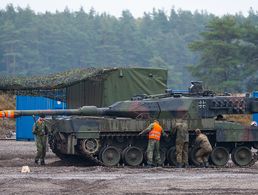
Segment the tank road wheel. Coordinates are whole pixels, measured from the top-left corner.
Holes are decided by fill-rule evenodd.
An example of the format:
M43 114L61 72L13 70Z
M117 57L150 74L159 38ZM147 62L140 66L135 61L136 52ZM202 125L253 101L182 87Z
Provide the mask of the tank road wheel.
M225 166L227 163L229 159L229 153L227 149L223 147L215 147L212 152L210 156L211 158L212 163L217 166Z
M94 154L98 151L100 147L99 140L92 138L88 139L84 139L80 141L80 147L82 152L86 154Z
M112 146L108 146L102 151L101 155L101 159L104 165L107 166L114 166L118 164L120 160L120 152L116 147Z
M176 148L175 147L171 147L167 152L167 159L170 165L171 165L175 166L177 162L176 159Z
M102 154L106 147L105 145L104 147L102 147L98 153L98 158L101 162L102 160Z
M252 160L252 154L251 150L247 147L243 146L239 146L241 147L238 147L233 150L231 155L232 159L232 160L236 165L241 166L245 166L249 164Z
M128 146L130 147L125 148L123 152L123 161L128 165L133 166L137 166L141 164L143 160L143 153L141 149L137 147L132 146L134 147Z
M192 164L196 166L200 165L199 164L197 160L196 159L196 152L197 152L199 148L194 147L190 149L189 155L189 159L191 163Z

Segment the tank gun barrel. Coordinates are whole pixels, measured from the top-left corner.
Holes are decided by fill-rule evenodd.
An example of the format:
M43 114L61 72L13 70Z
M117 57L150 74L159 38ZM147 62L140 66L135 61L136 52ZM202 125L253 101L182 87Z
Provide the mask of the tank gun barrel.
M14 118L22 116L41 115L41 114L48 115L75 115L94 116L102 116L107 108L98 108L95 106L84 106L78 109L74 109L58 110L8 110L0 111L0 118Z

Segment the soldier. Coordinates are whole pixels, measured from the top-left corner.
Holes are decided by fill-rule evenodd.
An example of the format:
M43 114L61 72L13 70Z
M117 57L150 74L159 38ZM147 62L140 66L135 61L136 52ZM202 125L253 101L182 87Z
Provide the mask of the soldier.
M165 133L158 120L154 120L154 122L152 123L145 129L141 132L138 134L140 135L144 133L149 132L148 138L149 138L147 150L147 161L148 167L157 166L157 165L161 165L160 150L160 139L161 135L163 135L167 136L167 134ZM154 156L154 161L153 159Z
M34 123L33 128L33 133L35 136L35 140L37 149L37 153L35 159L35 163L41 165L45 165L45 159L46 151L47 139L48 129L46 125L46 121L44 120L45 116L46 115L42 115L44 114L40 115L39 119Z
M206 135L202 133L200 129L196 129L195 131L196 135L195 145L199 148L197 152L196 153L196 159L198 162L200 167L205 167L207 168L209 166L208 161L209 154L212 152L212 147Z
M188 151L189 139L189 135L188 131L187 124L183 123L178 123L177 122L176 127L173 132L174 135L176 132L176 159L177 163L176 167L179 168L186 167L184 168L188 167Z

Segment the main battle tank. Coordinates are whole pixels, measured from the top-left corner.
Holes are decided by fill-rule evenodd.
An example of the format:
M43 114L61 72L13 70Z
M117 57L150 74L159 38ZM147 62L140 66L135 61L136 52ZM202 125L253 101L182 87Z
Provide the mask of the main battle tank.
M161 156L162 160L165 165L175 165L176 161L175 154L175 136L171 132L178 122L183 122L188 124L190 136L189 153L190 160L193 165L197 165L195 157L196 148L194 146L195 137L194 132L196 128L200 129L208 136L213 148L210 158L212 164L216 166L222 166L226 165L230 157L235 164L239 166L247 166L256 160L252 150L258 148L258 127L245 126L236 122L225 121L222 115L229 114L250 114L258 112L258 99L247 95L244 97L233 96L229 94L216 95L211 91L204 91L200 82L192 82L192 85L187 92L176 92L168 89L165 94L149 96L143 95L133 97L131 100L118 102L108 107L102 108L98 108L94 106L85 106L78 109L54 110L9 110L0 112L0 117L9 117L13 118L21 116L37 115L44 114L48 116L46 120L50 129L49 140L50 147L55 154L63 160L69 160L76 157L84 160L90 163L99 163L107 166L124 165L135 166L144 165L146 161L147 136L144 135L138 136L138 133L148 126L153 119L158 119L169 136L161 138Z

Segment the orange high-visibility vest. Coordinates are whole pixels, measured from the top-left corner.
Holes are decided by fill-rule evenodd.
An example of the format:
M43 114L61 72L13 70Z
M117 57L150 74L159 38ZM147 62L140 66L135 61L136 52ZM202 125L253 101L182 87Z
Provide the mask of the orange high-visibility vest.
M149 139L154 139L159 141L161 136L162 128L157 122L154 122L152 130L149 132Z

